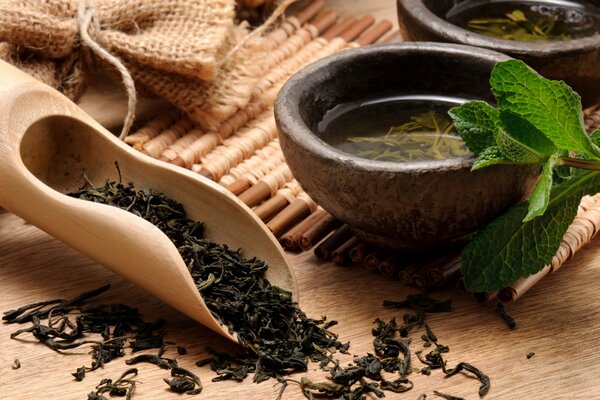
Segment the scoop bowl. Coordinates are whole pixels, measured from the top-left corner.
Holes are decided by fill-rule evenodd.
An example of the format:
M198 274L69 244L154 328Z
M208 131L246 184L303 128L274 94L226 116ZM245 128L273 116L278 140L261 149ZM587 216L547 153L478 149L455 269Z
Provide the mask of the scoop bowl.
M224 188L189 171L157 161L132 149L116 138L64 96L8 64L0 61L0 205L132 282L173 307L216 332L236 342L236 338L214 318L202 299L177 249L167 236L149 222L119 208L72 198L64 194L82 186L82 172L95 185L103 185L106 179L119 180L114 163L118 163L124 182L133 182L137 188L155 189L183 205L190 219L204 222L206 237L235 249L241 248L243 256L260 258L270 264L266 277L273 284L292 292L297 300L297 286L282 249L274 237L250 209Z

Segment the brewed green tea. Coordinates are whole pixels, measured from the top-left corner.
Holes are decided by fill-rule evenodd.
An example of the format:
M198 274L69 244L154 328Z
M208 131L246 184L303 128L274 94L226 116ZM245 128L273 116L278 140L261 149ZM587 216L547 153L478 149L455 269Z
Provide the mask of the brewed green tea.
M336 148L352 155L373 160L399 162L442 159L462 156L470 154L465 144L455 130L447 111L452 107L462 104L466 99L435 95L408 95L372 99L339 105L329 111L319 125L319 129L322 139Z
M459 3L447 12L446 18L449 22L477 33L503 39L521 41L567 40L591 36L600 32L600 8L588 1L551 0L535 1L493 0L468 0Z

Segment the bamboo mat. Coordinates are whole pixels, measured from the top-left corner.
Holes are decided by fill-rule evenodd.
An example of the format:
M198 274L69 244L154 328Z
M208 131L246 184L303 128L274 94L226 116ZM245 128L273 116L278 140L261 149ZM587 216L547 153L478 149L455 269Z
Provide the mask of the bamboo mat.
M314 250L316 257L340 266L361 264L366 268L423 290L430 290L456 281L460 289L460 248L425 257L411 258L376 248L354 237L349 227L338 221L315 203L302 189L285 162L279 143L273 112L275 98L283 83L294 73L311 62L347 49L375 43L389 43L403 40L398 31L390 32L392 25L387 19L376 22L372 16L349 16L341 20L336 11L325 8L324 1L318 0L310 3L290 17L278 28L264 37L272 50L265 62L269 66L268 71L251 90L251 101L217 128L210 130L203 129L177 110L168 110L148 121L125 139L128 144L150 156L196 172L223 185L254 210L287 250L294 251ZM496 293L478 293L473 295L481 302L496 299L506 302L515 301L543 277L556 270L579 249L594 237L600 226L600 195L582 199L578 216L569 228L553 261L540 272ZM600 125L600 105L584 111L585 127L590 131Z

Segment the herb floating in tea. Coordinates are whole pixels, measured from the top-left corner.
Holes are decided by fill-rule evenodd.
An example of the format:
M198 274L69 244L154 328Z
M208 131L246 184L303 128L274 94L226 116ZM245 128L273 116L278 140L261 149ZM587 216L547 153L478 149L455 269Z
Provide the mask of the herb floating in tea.
M529 352L526 354L526 358L528 359L532 358L535 354L534 352Z
M530 21L523 11L516 9L511 12L505 14L505 16L497 18L484 18L472 19L468 22L467 27L474 32L485 35L511 40L525 41L548 40L566 40L571 37L567 34L562 32L555 32L557 17L550 15L541 15L534 20Z
M600 128L588 136L583 125L580 97L564 82L545 79L534 72L522 61L510 60L497 63L492 72L490 83L498 104L497 109L484 102L472 101L449 111L460 134L471 151L477 155L473 170L500 164L529 164L541 167L541 175L528 200L513 207L481 229L465 247L462 256L462 269L466 289L473 292L495 291L508 286L520 278L534 274L550 263L558 248L568 227L575 217L582 196L600 192Z
M577 39L600 32L600 8L586 1L575 2L567 1L556 2L532 1L523 0L517 1L506 0L501 2L487 1L466 1L459 3L447 13L446 18L450 22L479 34L507 40L524 41L541 41Z
M462 156L470 154L468 149L454 128L451 119L447 117L448 108L465 103L465 99L453 98L445 96L424 94L372 99L367 101L356 102L339 105L328 111L319 125L320 135L325 141L340 150L360 157L379 161L400 162L441 159Z
M469 154L465 145L454 132L452 122L442 114L432 111L411 116L411 121L400 125L391 127L383 136L355 136L347 138L348 142L364 144L368 149L355 152L357 156L374 160L402 162L418 160L439 159L461 156Z
M17 358L15 358L11 366L12 369L15 370L19 369L21 366L20 360Z
M88 181L79 191L69 194L73 197L114 206L128 211L150 222L159 228L176 246L208 308L216 319L226 326L232 334L236 334L240 343L247 346L247 353L239 357L217 355L210 363L219 376L219 380L231 379L240 380L253 372L256 383L271 378L279 378L294 371L305 371L309 360L328 364L334 351L346 351L347 346L339 342L336 335L327 330L324 319L318 320L308 318L292 300L291 293L278 287L271 285L264 275L268 267L265 262L254 258L246 259L238 252L203 237L203 224L188 219L182 205L152 189L136 189L132 183L126 184L107 181L102 187L95 187ZM162 337L147 337L140 345L162 346ZM179 388L188 385L182 381L190 378L177 377L170 380Z

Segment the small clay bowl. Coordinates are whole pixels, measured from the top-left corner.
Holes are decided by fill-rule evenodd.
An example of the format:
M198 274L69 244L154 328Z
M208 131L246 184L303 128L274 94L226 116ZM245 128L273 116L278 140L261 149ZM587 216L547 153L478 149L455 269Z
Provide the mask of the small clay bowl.
M474 156L431 161L396 163L370 160L353 156L336 149L320 139L317 126L327 111L339 104L372 98L413 93L432 93L493 101L488 82L491 71L496 62L509 58L497 52L465 46L434 43L402 43L349 50L316 62L297 73L284 85L277 98L275 112L282 150L294 175L308 194L327 211L350 226L361 239L395 250L412 252L464 242L478 229L529 193L539 171L538 167L498 166L471 172Z
M481 47L501 52L515 58L521 59L543 76L552 79L563 80L582 96L584 107L594 105L600 102L600 33L579 39L560 41L551 41L527 42L501 39L478 34L447 22L444 18L448 11L456 4L456 0L397 0L397 7L400 28L407 40L445 42L463 44ZM600 7L600 0L587 0L592 4Z

